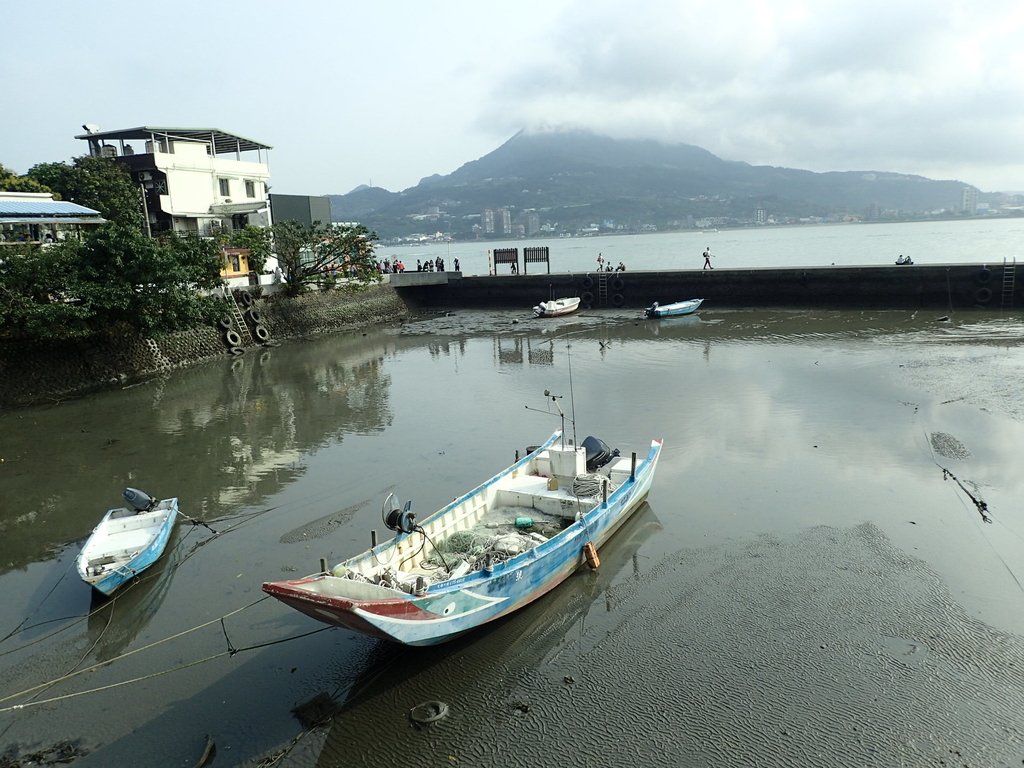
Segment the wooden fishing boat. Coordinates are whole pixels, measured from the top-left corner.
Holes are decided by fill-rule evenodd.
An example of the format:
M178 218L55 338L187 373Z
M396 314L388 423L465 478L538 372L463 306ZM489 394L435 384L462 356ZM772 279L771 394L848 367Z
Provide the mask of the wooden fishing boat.
M107 595L155 563L165 550L178 513L178 498L169 498L158 501L137 489L127 488L122 494L129 506L108 510L94 529L77 557L76 565L80 577L100 593Z
M657 302L655 302L644 310L646 318L659 318L688 315L697 311L703 302L703 298L697 298L672 303L665 305L661 305Z
M578 310L581 299L578 297L562 297L564 298L554 299L540 303L532 308L537 317L556 317L570 314Z
M584 562L596 567L599 548L644 501L651 487L663 440L653 439L645 457L622 457L597 438L589 437L576 447L558 430L544 443L490 479L418 523L408 503L401 509L390 495L382 512L386 526L397 532L397 536L325 571L296 580L263 583L263 591L317 620L395 642L414 646L440 644L525 606L565 580Z

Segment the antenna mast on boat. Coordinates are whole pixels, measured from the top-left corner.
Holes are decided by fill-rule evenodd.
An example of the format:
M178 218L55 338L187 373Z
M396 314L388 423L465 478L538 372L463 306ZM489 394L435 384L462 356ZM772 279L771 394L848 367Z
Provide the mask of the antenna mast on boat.
M572 377L570 347L571 347L567 339L567 360L569 376L570 392L571 421L573 428L573 445L574 447L578 446L576 434L574 399L574 394Z

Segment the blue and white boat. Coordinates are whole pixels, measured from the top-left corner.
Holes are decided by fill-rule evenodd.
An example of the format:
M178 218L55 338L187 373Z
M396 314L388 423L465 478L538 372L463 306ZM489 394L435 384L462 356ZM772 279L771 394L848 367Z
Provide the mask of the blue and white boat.
M122 494L129 506L109 510L93 530L78 556L76 563L79 576L100 593L108 595L155 563L165 550L178 513L178 498L170 498L157 501L138 489L126 488Z
M325 571L301 579L263 583L263 591L317 620L402 644L422 646L445 642L519 609L556 587L585 562L593 568L599 564L598 549L643 503L651 487L663 442L654 438L645 456L624 457L597 438L589 437L576 447L565 440L561 429L509 467L418 523L408 503L402 510L390 495L382 512L386 526L397 532L397 536Z
M703 302L704 298L696 298L663 305L655 302L644 310L645 317L652 318L659 318L688 315L697 311Z

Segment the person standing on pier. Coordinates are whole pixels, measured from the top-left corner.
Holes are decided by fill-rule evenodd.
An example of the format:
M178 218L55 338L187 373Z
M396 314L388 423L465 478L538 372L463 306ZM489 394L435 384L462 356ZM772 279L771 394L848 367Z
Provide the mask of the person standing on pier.
M704 264L703 269L713 269L710 259L711 259L710 248L711 247L707 247L703 254L704 260Z

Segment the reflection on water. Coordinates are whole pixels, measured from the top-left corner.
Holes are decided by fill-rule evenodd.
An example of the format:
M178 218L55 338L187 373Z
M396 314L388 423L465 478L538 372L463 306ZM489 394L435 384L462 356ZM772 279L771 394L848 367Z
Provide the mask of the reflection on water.
M551 322L513 311L441 313L354 335L308 340L208 363L152 382L52 406L0 415L0 697L147 645L148 650L46 692L53 697L138 678L141 682L0 716L0 748L78 738L92 752L80 765L130 764L131 755L152 754L163 764L194 764L209 731L225 764L243 764L283 748L302 728L292 711L303 701L306 720L335 713L327 745L310 736L290 755L290 765L339 764L343 743L369 763L379 742L395 751L469 725L486 737L518 732L531 704L503 682L520 675L571 703L583 684L575 659L624 658L656 616L644 613L659 604L636 585L655 576L680 591L698 579L732 578L722 595L765 594L782 604L787 596L771 589L797 552L846 534L805 535L807 531L848 531L867 524L898 566L904 556L947 587L959 621L1024 634L1024 520L1018 513L1024 482L1017 468L1024 431L1024 403L1012 396L1024 372L1019 322L995 314L948 318L909 312L725 312L706 306L696 316L651 322L630 311L583 313ZM652 536L640 517L609 544L599 574L581 573L526 611L451 646L411 655L337 629L284 643L319 627L283 605L258 603L261 581L303 575L362 550L381 531L380 503L392 489L424 516L510 462L516 449L539 442L559 425L558 413L545 413L544 389L565 395L567 429L628 449L657 436L667 441L649 500L661 528ZM206 520L219 535L179 522L174 547L146 580L89 620L90 589L74 576L73 559L92 526L128 485L158 496L178 495L183 513ZM935 662L935 644L919 637L893 613L874 641L903 659L906 644L924 642L930 651L912 659L922 669ZM731 576L717 569L721 555L754 541L785 555L767 570L739 564ZM452 705L448 718L411 734L407 710L435 698ZM716 622L724 604L717 598L688 604L694 623ZM968 635L998 663L1014 661L986 639L996 634L971 630ZM800 684L781 674L764 684L765 701ZM845 554L841 546L820 561L822 583L845 583L828 568ZM768 643L793 634L766 615L761 629ZM749 700L738 672L723 695ZM982 523L970 497L985 502L993 523ZM720 626L723 648L747 643ZM489 756L468 754L462 764L482 764ZM208 630L161 643L201 624ZM226 654L227 639L245 653ZM702 558L679 556L700 547Z

